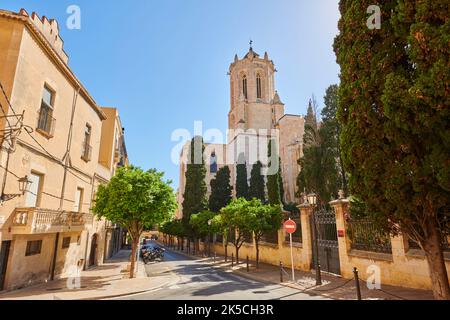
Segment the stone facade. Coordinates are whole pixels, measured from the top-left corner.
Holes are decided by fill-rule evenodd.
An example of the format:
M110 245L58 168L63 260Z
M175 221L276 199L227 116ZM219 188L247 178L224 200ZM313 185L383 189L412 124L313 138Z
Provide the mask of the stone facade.
M0 10L0 81L5 90L7 99L0 93L1 112L0 117L0 137L1 141L0 164L0 180L2 184L2 202L0 208L0 272L0 289L13 289L54 278L67 276L74 267L82 267L102 263L108 249L107 221L96 221L90 212L97 185L109 181L117 165L127 165L126 154L120 122L116 109L111 117L109 108L100 108L68 66L68 57L63 48L63 43L60 37L57 22L22 10L18 13ZM24 177L30 181L30 189L21 195L18 180ZM120 131L115 134L108 127L120 126ZM122 143L110 148L116 140ZM109 156L112 161L102 161ZM116 156L114 147L119 150Z

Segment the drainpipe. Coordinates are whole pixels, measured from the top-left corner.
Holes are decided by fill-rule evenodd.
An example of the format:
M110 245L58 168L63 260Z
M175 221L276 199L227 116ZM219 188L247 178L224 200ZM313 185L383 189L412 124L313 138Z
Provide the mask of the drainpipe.
M79 94L80 88L78 88L77 91L74 91L74 94L72 106L71 120L69 130L67 141L66 150L66 152L63 159L64 163L64 171L63 182L61 190L60 205L59 210L63 210L65 193L65 188L66 184L68 167L69 167L70 163L70 152L72 140L73 128L74 117L77 100Z
M55 244L53 256L52 266L50 280L52 281L54 280L56 265L57 256L59 240L60 233L58 232L56 233Z

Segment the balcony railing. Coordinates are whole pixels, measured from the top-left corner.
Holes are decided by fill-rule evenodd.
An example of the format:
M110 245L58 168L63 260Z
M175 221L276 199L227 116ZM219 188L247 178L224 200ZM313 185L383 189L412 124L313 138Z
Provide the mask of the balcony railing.
M86 143L83 143L82 148L82 154L81 158L86 162L91 161L92 157L92 146Z
M93 214L88 214L76 212L61 211L48 209L36 208L19 208L15 210L13 224L14 227L26 227L30 233L37 233L50 232L55 229L61 230L60 229L76 227L83 227L86 225L92 224L93 220Z
M43 106L38 112L37 117L37 126L36 130L42 134L51 139L54 135L55 128L55 124L56 120L52 117L52 113L53 113L51 109Z

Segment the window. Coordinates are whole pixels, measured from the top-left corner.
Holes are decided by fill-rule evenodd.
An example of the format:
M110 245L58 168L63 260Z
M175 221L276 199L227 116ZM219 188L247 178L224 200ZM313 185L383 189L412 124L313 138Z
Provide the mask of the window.
M84 192L83 188L77 188L75 198L74 208L74 212L80 212L82 211L82 207L83 197Z
M41 197L43 176L39 174L33 172L29 175L28 179L32 182L31 183L29 190L26 195L26 207L30 208L34 208L39 206L40 199Z
M243 94L245 99L248 99L247 83L247 78L244 74L242 81L243 90Z
M91 126L88 124L86 124L84 135L84 138L82 152L82 159L86 161L90 161L91 160L92 148L90 145L91 136L92 130Z
M262 98L262 91L261 78L260 74L257 74L257 98L260 99Z
M71 237L64 237L62 243L62 249L66 249L70 247L71 239Z
M54 93L45 85L41 103L41 107L39 113L38 121L37 130L44 133L50 137L53 135L54 127L54 123L55 121L53 117L54 103Z
M42 244L42 240L37 240L35 241L28 241L27 244L25 256L30 256L37 255L41 253Z
M217 173L218 168L217 165L217 160L215 152L214 151L211 155L210 162L210 173Z

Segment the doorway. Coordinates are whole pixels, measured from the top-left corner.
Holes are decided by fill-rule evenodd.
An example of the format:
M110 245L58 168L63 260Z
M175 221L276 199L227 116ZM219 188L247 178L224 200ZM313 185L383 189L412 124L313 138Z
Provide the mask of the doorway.
M10 252L11 241L2 241L0 255L0 291L4 290L4 285L6 274L8 263L9 252Z
M96 264L97 250L97 244L98 236L99 235L95 234L92 236L91 245L90 255L89 262L89 266L93 266Z

